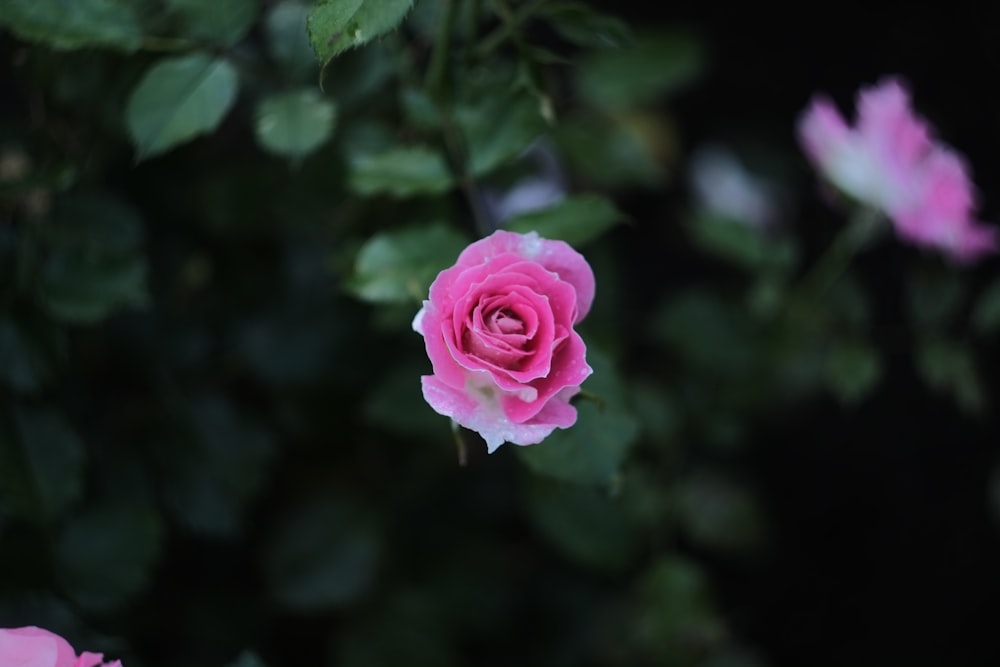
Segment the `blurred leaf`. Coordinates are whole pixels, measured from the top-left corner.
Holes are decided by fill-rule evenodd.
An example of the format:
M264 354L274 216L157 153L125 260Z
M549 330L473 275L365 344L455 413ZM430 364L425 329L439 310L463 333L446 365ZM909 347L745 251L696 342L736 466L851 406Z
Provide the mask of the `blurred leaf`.
M53 317L68 323L89 324L97 322L123 307L144 305L147 300L147 268L145 259L140 253L144 226L135 211L119 200L99 193L67 197L57 202L50 231L52 248L43 266L39 288L44 308Z
M241 40L247 33L254 22L260 9L258 0L212 0L208 2L201 0L167 0L168 8L179 17L184 34L196 39L223 46L230 46Z
M264 569L271 592L278 603L287 609L303 612L342 607L355 601L363 595L374 581L380 553L380 545L372 522L359 510L329 499L321 499L293 509L279 524L264 553Z
M540 444L517 448L518 454L531 471L562 480L584 484L606 485L611 483L638 435L639 428L636 420L624 406L624 388L612 361L591 345L587 352L587 360L594 372L581 388L594 398L577 399L574 403L578 412L577 423L568 429L557 429Z
M943 270L925 270L912 274L907 283L907 299L910 315L915 326L923 332L944 330L950 325L958 311L963 295L963 286L959 272Z
M63 418L57 412L47 409L32 409L23 408L14 410L12 423L8 428L0 421L0 494L7 512L45 521L56 519L77 502L82 494L86 455L84 445Z
M569 559L586 568L607 572L620 572L630 566L637 552L638 540L621 507L610 498L606 490L563 484L534 479L527 489L527 511L532 522L543 536Z
M763 536L763 515L754 497L744 488L717 474L700 473L686 475L677 490L680 523L690 538L699 545L726 552L742 552L759 547Z
M678 360L694 368L725 376L738 376L747 377L757 366L761 360L754 329L740 308L735 308L717 295L702 289L691 289L668 300L654 319L655 332L671 347Z
M316 68L316 60L306 31L307 19L311 8L304 3L293 0L288 0L274 5L267 14L265 25L267 43L271 56L295 76L304 76Z
M262 660L252 651L247 650L240 654L236 659L229 663L227 667L267 667L267 664Z
M395 148L376 154L362 154L354 156L350 163L349 184L352 190L364 196L387 194L397 197L406 197L424 194L442 194L453 187L452 177L444 160L440 154L426 147Z
M654 563L639 580L637 593L638 605L630 626L634 647L646 660L633 659L633 662L678 666L699 664L706 654L721 646L726 634L726 629L716 610L712 599L706 574L694 563L678 556L667 556Z
M844 404L855 404L867 397L880 379L882 370L881 359L876 348L864 341L837 340L826 358L825 375L828 386Z
M0 317L0 378L14 390L25 392L38 390L52 375L53 357L57 354L60 347L59 332L44 323L35 323Z
M695 243L705 250L712 253L725 260L751 271L770 271L787 272L793 268L798 258L797 249L792 238L787 237L775 238L770 237L762 230L737 221L711 214L702 214L694 217L687 226Z
M683 32L664 32L639 35L631 48L594 52L576 68L578 89L583 99L599 108L609 110L632 109L652 102L678 90L698 77L704 68L705 54L699 39Z
M554 29L566 40L581 47L596 48L624 48L632 43L632 34L627 24L619 18L598 12L581 2L544 3L539 9L539 15L548 19Z
M68 50L86 47L100 47L131 51L140 48L143 35L132 5L124 0L0 0L0 24L8 26L13 32L23 39L42 42L55 48Z
M316 56L324 65L338 54L350 48L359 46L397 27L412 7L414 0L319 0L309 15L307 20L309 38Z
M278 94L263 98L258 105L255 122L256 137L261 146L273 153L292 158L301 158L317 149L331 136L336 116L336 107L333 102L322 98L314 89L304 89Z
M661 185L666 178L668 164L677 156L678 142L674 128L661 116L643 113L629 113L608 117L582 117L568 120L556 127L556 136L561 151L573 168L589 182L605 188L619 188L639 186L654 187Z
M405 589L393 593L392 597L380 605L367 621L346 631L334 664L338 667L384 667L390 665L445 667L462 664L456 655L456 639L450 635L455 631L449 625L450 620L441 608L441 592L437 590L425 591Z
M414 301L419 302L426 298L430 284L441 270L449 267L468 244L464 236L443 223L434 223L429 225L380 233L370 238L361 248L356 258L354 274L350 283L351 290L359 297L369 302L386 303Z
M119 506L95 509L73 518L64 528L56 543L55 555L61 583L74 601L89 611L106 613L120 607L148 587L153 568L159 558L163 531L158 515L151 510L135 506Z
M988 335L995 334L1000 328L1000 279L993 281L982 294L977 301L972 314L972 328L981 335Z
M469 169L475 176L483 176L519 155L544 131L545 125L536 101L527 95L512 96L497 84L496 89L488 86L474 86L469 93L474 99L459 106L455 111L456 120L463 132L469 155Z
M269 471L268 464L274 456L275 445L270 434L256 423L238 413L225 398L210 393L189 399L182 414L179 432L161 434L162 441L158 453L158 469L161 475L166 505L178 523L194 532L219 537L234 536L241 527L244 507L253 499L265 481Z
M196 52L190 54L161 60L148 70L130 95L126 110L126 121L130 135L137 150L137 159L142 160L166 151L199 135L214 131L235 101L238 83L235 69L223 58L214 58L206 53Z
M626 218L610 200L598 195L579 195L569 197L547 208L519 215L508 221L504 226L511 231L524 232L535 231L544 238L563 240L575 246L580 246L594 240Z
M985 405L983 390L975 362L968 348L954 341L930 337L919 342L916 352L916 361L917 369L930 389L949 393L959 407L971 413L981 413Z

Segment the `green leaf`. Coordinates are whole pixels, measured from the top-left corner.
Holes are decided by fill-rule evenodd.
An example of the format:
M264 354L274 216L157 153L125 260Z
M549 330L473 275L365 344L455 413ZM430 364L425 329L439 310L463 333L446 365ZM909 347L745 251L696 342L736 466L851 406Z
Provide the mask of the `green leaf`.
M86 452L83 444L63 418L55 411L43 409L19 409L14 412L12 424L6 428L0 422L0 495L8 512L49 522L58 517L79 500L82 492Z
M504 223L507 229L517 232L535 231L544 238L563 240L575 246L580 246L596 239L626 217L609 200L599 195L579 195L569 197L547 208L519 215Z
M526 500L528 515L539 532L568 558L587 568L607 572L619 572L629 567L637 552L638 540L622 509L605 491L594 488L545 482L537 478L528 487Z
M633 113L611 116L587 116L571 118L557 126L555 135L560 149L576 172L589 182L608 189L618 189L632 186L655 187L663 183L667 175L666 162L676 153L678 140L673 129L662 117L644 113Z
M149 69L131 93L126 110L126 122L139 159L146 159L202 134L213 132L235 101L238 83L235 69L223 58L214 58L205 52L186 55L162 60Z
M378 566L380 543L373 524L361 511L331 499L319 499L294 509L280 524L264 551L264 570L272 595L282 607L299 612L308 612L345 606L360 598L373 583Z
M325 65L336 55L348 49L359 46L397 27L412 7L414 0L320 0L309 15L307 23L310 42L319 61Z
M977 301L972 314L972 327L979 335L988 335L995 334L1000 328L1000 280L996 280L984 291Z
M274 154L294 158L302 158L320 147L331 135L336 117L336 107L332 101L322 98L314 89L303 89L270 96L262 99L257 109L255 124L256 137L261 146Z
M699 76L704 66L705 56L701 43L695 36L681 32L664 32L641 35L631 48L597 52L584 60L576 70L578 91L585 100L596 107L607 110L628 110L647 104L678 90Z
M467 94L472 96L473 100L459 106L455 113L457 122L462 129L469 154L469 169L475 176L483 176L518 156L545 130L545 123L535 99L526 95L513 96L506 94L504 88L498 87L474 86Z
M26 40L42 42L58 49L68 50L89 47L101 47L133 52L140 47L143 35L132 5L124 0L0 0L0 25L6 25L17 35Z
M855 404L866 397L879 381L882 369L881 360L876 349L865 341L836 341L826 358L825 375L828 386L844 404Z
M240 41L248 32L255 20L260 8L258 0L214 0L207 2L200 0L167 0L168 7L178 18L185 35L206 42L223 46L230 46Z
M121 201L105 195L91 194L63 198L57 202L50 231L52 249L44 262L38 287L44 307L52 317L68 323L91 324L99 321L122 307L144 305L147 301L147 268L144 256L140 253L143 225L136 212Z
M108 612L118 608L140 593L149 585L151 573L159 557L163 531L158 515L151 510L133 505L98 508L74 518L65 527L56 544L55 555L60 581L71 598L82 607L93 612Z
M957 342L938 338L930 338L919 342L916 352L916 363L918 371L931 389L951 394L957 405L970 413L981 413L986 404L981 381L974 360L969 350Z
M619 18L598 12L582 3L572 2L542 4L538 11L540 16L545 17L560 36L572 43L585 48L624 48L632 43L633 37L628 25Z
M425 147L392 148L377 154L361 154L352 158L349 167L349 187L356 193L366 196L385 194L400 197L429 194L441 194L452 188L453 180L443 157L437 152Z
M439 272L452 264L468 243L467 238L442 222L429 225L381 233L370 238L361 248L356 259L354 274L350 284L353 292L366 301L381 303L420 301L426 298L429 286Z
M271 56L295 77L305 76L316 68L316 60L306 32L307 18L311 10L306 4L293 0L278 3L268 12L265 22L265 28L268 48Z
M584 484L606 485L611 483L618 474L625 457L638 436L639 431L638 422L624 406L624 388L611 360L591 345L587 352L587 360L594 372L581 388L593 398L577 399L574 404L579 412L576 424L568 429L557 429L540 444L516 448L520 458L534 472L562 480Z

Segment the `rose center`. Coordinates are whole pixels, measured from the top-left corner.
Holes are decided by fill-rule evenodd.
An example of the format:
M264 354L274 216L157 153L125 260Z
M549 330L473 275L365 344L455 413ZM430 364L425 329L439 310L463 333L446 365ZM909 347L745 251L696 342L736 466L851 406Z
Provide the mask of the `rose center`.
M523 321L513 313L506 309L501 309L491 314L488 319L488 327L491 331L502 334L523 334L525 330L525 325Z

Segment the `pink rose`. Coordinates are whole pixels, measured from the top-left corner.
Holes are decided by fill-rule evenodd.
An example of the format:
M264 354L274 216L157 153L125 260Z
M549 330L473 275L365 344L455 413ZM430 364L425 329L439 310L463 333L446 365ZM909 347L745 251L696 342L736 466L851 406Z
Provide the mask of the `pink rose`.
M454 266L441 272L430 287L430 294L413 321L413 329L423 336L434 374L422 377L423 396L435 411L482 435L491 453L506 441L519 445L538 444L557 427L566 429L575 423L578 413L568 402L592 371L585 359L586 346L573 328L590 310L596 284L588 262L565 242L542 239L534 232L526 234L498 231L464 249Z
M974 188L961 158L949 148L933 140L931 130L925 120L913 113L907 91L897 80L889 79L859 92L856 127L850 127L828 98L816 97L798 122L798 134L805 153L829 181L843 193L884 213L891 219L898 234L909 242L941 250L958 261L970 261L997 249L996 229L978 224L974 218Z
M37 627L24 627L9 629L0 629L0 666L5 667L102 667L122 667L120 662L103 663L103 655L85 652L78 657L67 641L58 635Z

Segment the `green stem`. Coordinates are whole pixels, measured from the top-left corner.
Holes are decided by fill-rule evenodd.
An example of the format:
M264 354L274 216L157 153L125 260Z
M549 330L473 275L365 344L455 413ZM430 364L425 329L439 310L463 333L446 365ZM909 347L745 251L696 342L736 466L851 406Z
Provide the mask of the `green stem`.
M881 226L883 215L879 210L868 208L860 208L852 217L848 223L837 235L823 254L808 272L793 293L793 299L804 297L816 299L823 297L845 271L858 251L867 246Z
M534 0L525 4L516 11L512 11L503 0L493 0L494 11L501 20L501 24L480 43L475 52L477 56L482 57L488 55L508 39L512 39L520 50L525 46L519 32L521 26L534 12L544 0Z
M427 90L436 98L440 98L445 91L448 56L457 15L458 0L444 0L447 5L443 19L435 40L425 82Z

